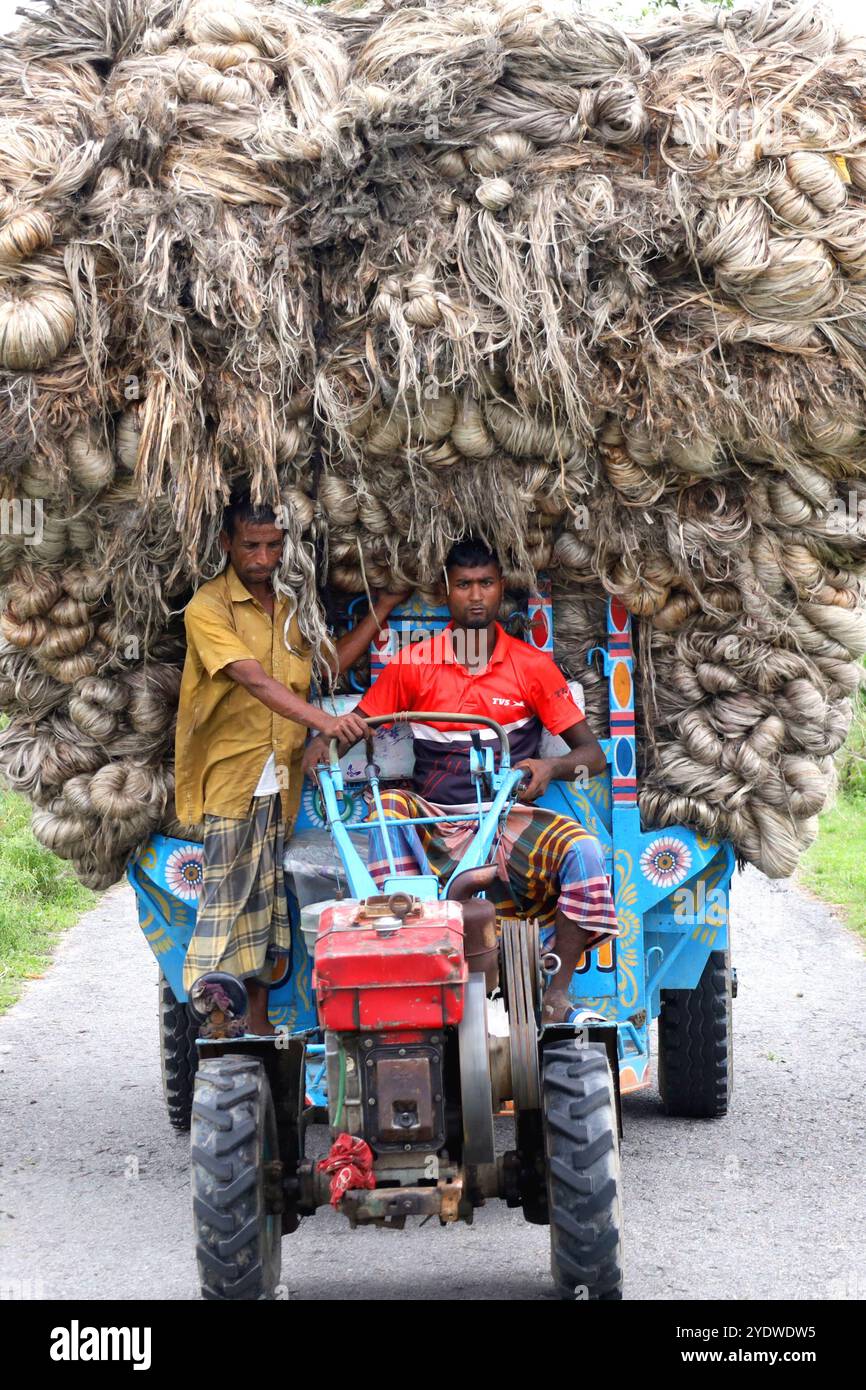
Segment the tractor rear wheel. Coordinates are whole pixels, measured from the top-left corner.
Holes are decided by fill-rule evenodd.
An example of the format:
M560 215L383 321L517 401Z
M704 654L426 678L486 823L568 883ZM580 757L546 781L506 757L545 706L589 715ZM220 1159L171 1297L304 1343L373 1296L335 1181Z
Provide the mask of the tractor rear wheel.
M614 1300L622 1298L622 1241L621 1174L618 1121L613 1080L605 1046L597 1044L560 1043L544 1049L542 1079L547 1188L551 1243L551 1272L561 1298L572 1300Z
M274 1104L263 1062L231 1054L203 1061L196 1076L191 1131L191 1173L197 1260L202 1294L208 1300L259 1300L273 1298L280 1275L281 1247L281 1195L274 1191L273 1165L278 1158L278 1141Z
M200 1028L186 1004L178 1001L165 977L161 975L159 982L159 1009L160 1055L163 1090L170 1124L177 1129L186 1132L190 1127L195 1073L198 1065L198 1050L195 1043Z
M732 979L729 951L717 951L710 954L695 990L662 990L658 1029L658 1085L666 1113L672 1116L695 1118L717 1118L727 1113L733 1084L732 1019Z

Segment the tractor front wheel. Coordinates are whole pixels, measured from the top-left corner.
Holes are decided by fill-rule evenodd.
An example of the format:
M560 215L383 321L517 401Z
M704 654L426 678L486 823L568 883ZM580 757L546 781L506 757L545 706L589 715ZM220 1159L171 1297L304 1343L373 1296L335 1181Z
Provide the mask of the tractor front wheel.
M672 1116L695 1118L717 1118L727 1113L733 1084L732 1025L732 975L728 951L715 951L710 954L695 990L662 990L658 1029L658 1085L666 1113Z
M278 1140L273 1098L262 1062L230 1054L201 1062L196 1077L191 1129L191 1172L197 1260L202 1293L207 1300L259 1300L273 1298L280 1275L281 1247L281 1202L274 1173L278 1168Z
M552 1275L561 1298L571 1300L614 1300L622 1298L622 1242L621 1175L618 1122L613 1080L604 1045L564 1043L547 1048L543 1054L542 1088Z

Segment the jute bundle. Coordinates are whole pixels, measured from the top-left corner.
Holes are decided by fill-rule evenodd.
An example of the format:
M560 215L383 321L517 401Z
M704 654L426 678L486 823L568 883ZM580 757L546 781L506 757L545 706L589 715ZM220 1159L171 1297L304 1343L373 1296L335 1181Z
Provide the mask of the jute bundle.
M585 685L589 721L605 729L606 681L586 653L604 641L604 599L616 596L635 617L642 814L647 825L689 824L732 840L739 854L773 874L790 873L833 786L832 756L843 741L862 670L866 502L866 55L819 2L671 10L629 33L565 0L480 0L308 7L295 0L48 1L0 50L0 501L39 504L39 526L0 528L0 704L13 718L0 747L1 768L39 807L38 833L95 886L119 871L138 838L171 821L171 739L182 657L181 612L196 584L218 572L220 510L238 484L278 509L286 540L278 580L317 654L327 642L323 600L343 623L349 602L383 588L412 588L433 599L449 544L470 530L498 549L511 591L553 579L558 660Z

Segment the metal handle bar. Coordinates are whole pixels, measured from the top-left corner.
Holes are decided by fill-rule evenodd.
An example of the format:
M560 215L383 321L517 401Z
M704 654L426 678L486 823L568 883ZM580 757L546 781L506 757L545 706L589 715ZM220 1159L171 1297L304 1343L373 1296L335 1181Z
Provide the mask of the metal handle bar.
M370 730L381 725L393 723L419 722L423 723L444 722L469 724L491 728L498 737L502 762L506 768L510 766L510 747L507 734L503 727L494 720L484 716L459 713L420 711L404 711L391 714L369 717L362 716ZM332 766L339 761L338 740L331 738L329 748L329 756ZM366 741L368 756L368 761L372 762L372 741L368 734Z

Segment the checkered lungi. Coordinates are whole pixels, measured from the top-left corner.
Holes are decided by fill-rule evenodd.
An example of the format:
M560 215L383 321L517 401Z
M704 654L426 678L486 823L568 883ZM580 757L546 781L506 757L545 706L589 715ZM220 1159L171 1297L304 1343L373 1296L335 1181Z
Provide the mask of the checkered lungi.
M203 882L194 932L188 948L184 966L184 985L188 992L197 977L208 971L223 970L240 978L261 976L267 980L266 956L291 951L291 930L283 866L284 832L279 793L255 799L251 816L241 819L204 815Z
M517 806L511 811L496 852L499 875L486 894L497 908L497 917L519 916L537 919L545 949L555 948L555 922L557 910L593 935L588 943L590 948L619 933L616 912L599 840L570 819L539 807ZM434 874L441 883L448 880L476 831L477 821L443 822L434 825L388 827L397 873ZM412 793L389 789L382 791L383 810L388 821L415 816L446 816L449 808L437 806ZM370 831L370 873L380 888L390 871L381 830Z

